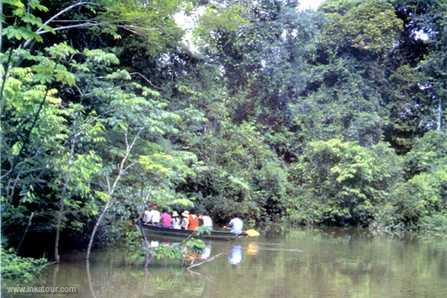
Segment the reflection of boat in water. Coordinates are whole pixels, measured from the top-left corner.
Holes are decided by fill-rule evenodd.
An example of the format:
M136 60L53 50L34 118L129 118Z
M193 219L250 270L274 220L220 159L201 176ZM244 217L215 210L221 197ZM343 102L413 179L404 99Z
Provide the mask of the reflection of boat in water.
M161 226L147 225L143 224L141 226L145 234L149 238L155 236L159 236L171 238L186 238L192 236L196 238L212 240L233 240L237 239L242 236L246 236L245 232L244 234L236 235L228 231L218 231L214 230L209 233L203 233L199 235L194 231L188 230L184 230L168 228L160 227Z

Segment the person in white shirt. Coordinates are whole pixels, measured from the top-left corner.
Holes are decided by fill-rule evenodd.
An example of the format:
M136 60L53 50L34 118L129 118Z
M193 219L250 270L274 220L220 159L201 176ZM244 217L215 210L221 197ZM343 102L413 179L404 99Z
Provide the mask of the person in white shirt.
M243 229L243 221L238 217L234 217L229 223L228 225L231 229L231 233L233 233L237 235L241 234Z
M189 221L189 211L186 210L181 213L182 217L181 224L181 229L187 230L188 229Z
M151 211L150 213L149 209L145 209L144 213L143 214L143 220L144 224L149 224L151 221Z
M200 218L202 222L202 226L209 227L211 229L213 229L213 222L211 218L211 217L206 214L205 215L203 214L199 214L199 220Z
M178 215L177 211L173 211L172 216L172 227L175 229L181 229L181 219L179 217L179 213Z
M156 225L160 224L161 213L160 212L157 208L158 207L154 205L150 211L150 223L154 225Z

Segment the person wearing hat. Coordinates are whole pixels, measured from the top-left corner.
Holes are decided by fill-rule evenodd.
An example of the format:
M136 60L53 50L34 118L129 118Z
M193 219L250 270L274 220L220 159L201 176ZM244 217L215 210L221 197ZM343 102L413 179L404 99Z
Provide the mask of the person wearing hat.
M186 210L182 212L181 228L187 230L189 225L189 211Z
M172 228L177 229L181 229L181 220L177 211L173 211L172 216Z

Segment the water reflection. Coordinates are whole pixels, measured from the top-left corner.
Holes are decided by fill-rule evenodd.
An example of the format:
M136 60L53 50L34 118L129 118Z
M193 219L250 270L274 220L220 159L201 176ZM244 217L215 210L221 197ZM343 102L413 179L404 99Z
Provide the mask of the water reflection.
M155 240L151 240L153 241L148 242L148 248L158 248L160 246L160 242Z
M207 243L205 248L203 250L200 256L200 260L206 260L210 258L212 250L211 242Z
M259 250L259 248L257 244L258 243L252 242L248 244L246 250L248 256L256 256Z
M232 246L230 252L228 256L228 262L232 265L237 265L241 263L242 259L242 246L238 244Z
M211 297L215 298L238 297L392 297L400 298L417 297L447 297L447 245L395 240L388 238L373 238L353 233L345 236L342 232L330 233L322 233L318 231L297 230L280 239L248 239L231 242L209 242L200 256L200 260L208 260L219 254L222 256L195 268L197 275L183 269L178 262L162 260L154 260L145 272L143 265L130 263L124 250L95 251L86 273L84 254L65 255L59 267L50 267L38 285L77 286L80 293L69 297L93 297L101 298L116 297Z

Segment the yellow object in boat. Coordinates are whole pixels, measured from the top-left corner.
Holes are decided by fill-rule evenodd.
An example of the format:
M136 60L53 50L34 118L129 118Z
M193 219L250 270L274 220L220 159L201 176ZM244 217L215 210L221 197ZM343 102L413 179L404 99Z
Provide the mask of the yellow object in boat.
M250 230L246 230L246 232L247 236L252 237L256 237L260 236L260 233L253 229L248 229Z

